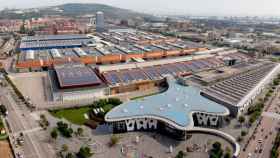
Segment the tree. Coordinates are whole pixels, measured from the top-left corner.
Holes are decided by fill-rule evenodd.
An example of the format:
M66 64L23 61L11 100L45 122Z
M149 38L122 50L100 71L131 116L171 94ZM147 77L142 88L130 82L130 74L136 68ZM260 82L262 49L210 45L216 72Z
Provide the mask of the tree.
M247 135L247 132L243 130L241 132L241 136L243 136Z
M232 150L228 147L226 147L225 151L227 152L224 154L224 158L232 158L231 151Z
M122 104L122 101L118 98L109 98L108 101L108 103L113 105L116 106Z
M76 154L78 158L88 158L92 156L94 154L90 151L92 150L88 147L81 147L78 153Z
M221 149L221 143L217 141L215 143L214 142L212 146L213 148L213 149L217 150Z
M242 125L245 121L245 117L241 115L240 117L239 115L238 122Z
M61 121L60 121L58 122L57 123L57 128L61 135L67 138L68 138L72 137L73 131L73 129L72 128L68 126L68 124Z
M78 136L82 136L83 134L83 130L84 132L83 128L79 127L77 130L77 134Z
M221 147L221 143L219 142L215 142L212 146L210 157L211 158L221 158L223 154L223 151Z
M179 151L175 158L184 158L186 155L183 151Z
M42 128L46 130L49 125L49 122L44 114L42 114L40 115L40 119L39 123Z
M56 140L58 136L57 130L54 128L51 132L51 137Z
M231 153L230 152L226 152L224 156L224 158L232 158Z
M67 144L63 144L62 146L62 150L63 152L67 152L68 151L68 147Z
M243 137L242 136L238 136L237 139L238 142L242 142L243 141Z
M6 115L7 111L6 107L2 104L0 106L0 112L2 115Z
M111 147L116 145L117 143L118 145L119 139L120 141L119 137L115 136L117 135L112 135L110 141L109 146L111 146Z
M41 114L40 117L40 119L45 120L46 120L46 116L43 114Z

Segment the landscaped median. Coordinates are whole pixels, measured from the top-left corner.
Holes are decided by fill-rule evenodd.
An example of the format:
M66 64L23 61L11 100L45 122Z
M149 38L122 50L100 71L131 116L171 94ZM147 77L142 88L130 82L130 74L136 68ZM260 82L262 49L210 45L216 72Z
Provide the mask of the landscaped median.
M121 104L122 102L117 98L111 98L107 99L103 99L93 102L92 105L87 106L83 107L66 109L56 110L51 110L48 112L52 113L50 114L57 118L63 118L74 124L81 125L87 124L88 123L93 120L97 121L95 122L100 122L104 121L104 117L107 112L108 112L113 108ZM97 113L93 112L97 110L94 109L103 109Z

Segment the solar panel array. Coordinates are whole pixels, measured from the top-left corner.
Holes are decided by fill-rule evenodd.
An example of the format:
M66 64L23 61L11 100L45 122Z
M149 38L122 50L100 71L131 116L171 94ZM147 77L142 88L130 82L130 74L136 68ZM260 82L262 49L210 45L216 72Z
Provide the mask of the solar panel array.
M96 74L92 69L88 67L74 66L71 66L67 67L56 67L55 70L59 83L60 87L63 88L68 88L77 86L100 85L102 82Z
M198 71L216 67L221 66L225 63L221 60L212 58L207 58L209 59L204 59L192 61L182 62L175 63L162 65L146 67L142 68L129 69L120 71L112 71L104 72L103 75L105 79L109 84L114 85L123 84L127 84L139 81L156 80L162 79L163 78L167 75L174 75L172 76L180 75L189 74L192 72L196 72Z

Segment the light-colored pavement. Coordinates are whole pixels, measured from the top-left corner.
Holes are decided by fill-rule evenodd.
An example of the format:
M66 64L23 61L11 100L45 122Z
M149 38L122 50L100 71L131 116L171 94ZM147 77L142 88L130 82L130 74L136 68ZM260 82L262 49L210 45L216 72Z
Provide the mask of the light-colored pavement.
M242 151L239 157L242 158L246 158L251 154L253 158L266 158L270 157L270 152L273 146L273 142L278 132L278 127L280 120L280 115L278 114L277 114L279 109L277 108L278 104L280 101L279 99L280 95L279 90L278 90L275 97L273 97L273 101L269 102L270 104L266 105L265 111L262 114L260 122L258 127L257 127L255 132L251 138L249 143L245 151Z
M263 111L262 116L271 118L275 119L280 120L280 114L275 113L271 112L264 112Z
M8 116L6 117L6 121L8 122L10 129L10 133L11 142L16 144L17 140L15 139L19 138L22 133L23 135L24 141L22 146L16 148L14 147L18 145L13 144L14 150L16 154L18 153L23 154L24 157L31 158L46 158L55 157L54 153L51 148L47 148L46 144L42 143L43 142L45 133L43 134L39 132L43 130L41 129L29 110L25 105L19 105L23 103L17 103L11 94L12 92L7 89L2 87L0 90L1 91L0 96L1 101L7 108L8 112Z

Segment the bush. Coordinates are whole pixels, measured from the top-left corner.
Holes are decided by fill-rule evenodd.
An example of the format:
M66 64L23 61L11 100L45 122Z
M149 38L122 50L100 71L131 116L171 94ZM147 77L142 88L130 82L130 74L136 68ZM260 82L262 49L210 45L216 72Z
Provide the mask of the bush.
M257 111L261 112L264 106L265 105L261 102L258 102L260 103L256 103L254 106L250 106L247 111L247 114L250 115L255 112Z
M219 142L215 142L212 146L211 153L210 154L210 158L221 158L223 154L223 151L221 147L221 143Z
M76 132L78 136L82 136L84 131L83 128L79 127L79 129L78 127Z
M243 137L239 136L238 136L237 140L238 142L242 142L243 141Z
M243 130L241 132L241 136L246 136L247 134L247 132Z
M88 158L92 156L94 154L90 151L92 150L88 147L81 147L78 153L76 154L78 158Z
M110 141L109 146L111 146L111 147L116 145L116 143L117 145L120 139L120 138L115 135L112 135Z
M218 150L222 149L221 148L221 143L220 142L216 142L212 145L213 149Z
M67 138L68 138L72 137L73 131L73 129L69 127L68 128L68 124L61 121L60 121L58 122L57 123L57 128L61 135Z
M57 129L54 128L51 132L50 134L53 139L57 139L58 136Z
M261 114L261 112L258 111L254 112L254 113L250 115L249 122L252 124L258 119Z
M244 123L246 119L245 118L244 116L239 116L238 121L240 124Z
M4 105L0 105L0 114L5 115L6 115L7 110L5 106Z
M121 104L123 103L119 100L121 99L115 98L109 98L108 100L108 104L110 104L116 106Z
M230 152L226 152L224 156L224 158L232 158L231 153Z
M119 100L121 99L115 98L110 98L108 99L101 99L97 101L95 101L93 102L93 106L98 108L103 107L109 104L114 105L112 106L116 106L121 104L123 103Z
M175 158L184 158L186 155L183 151L179 151Z

